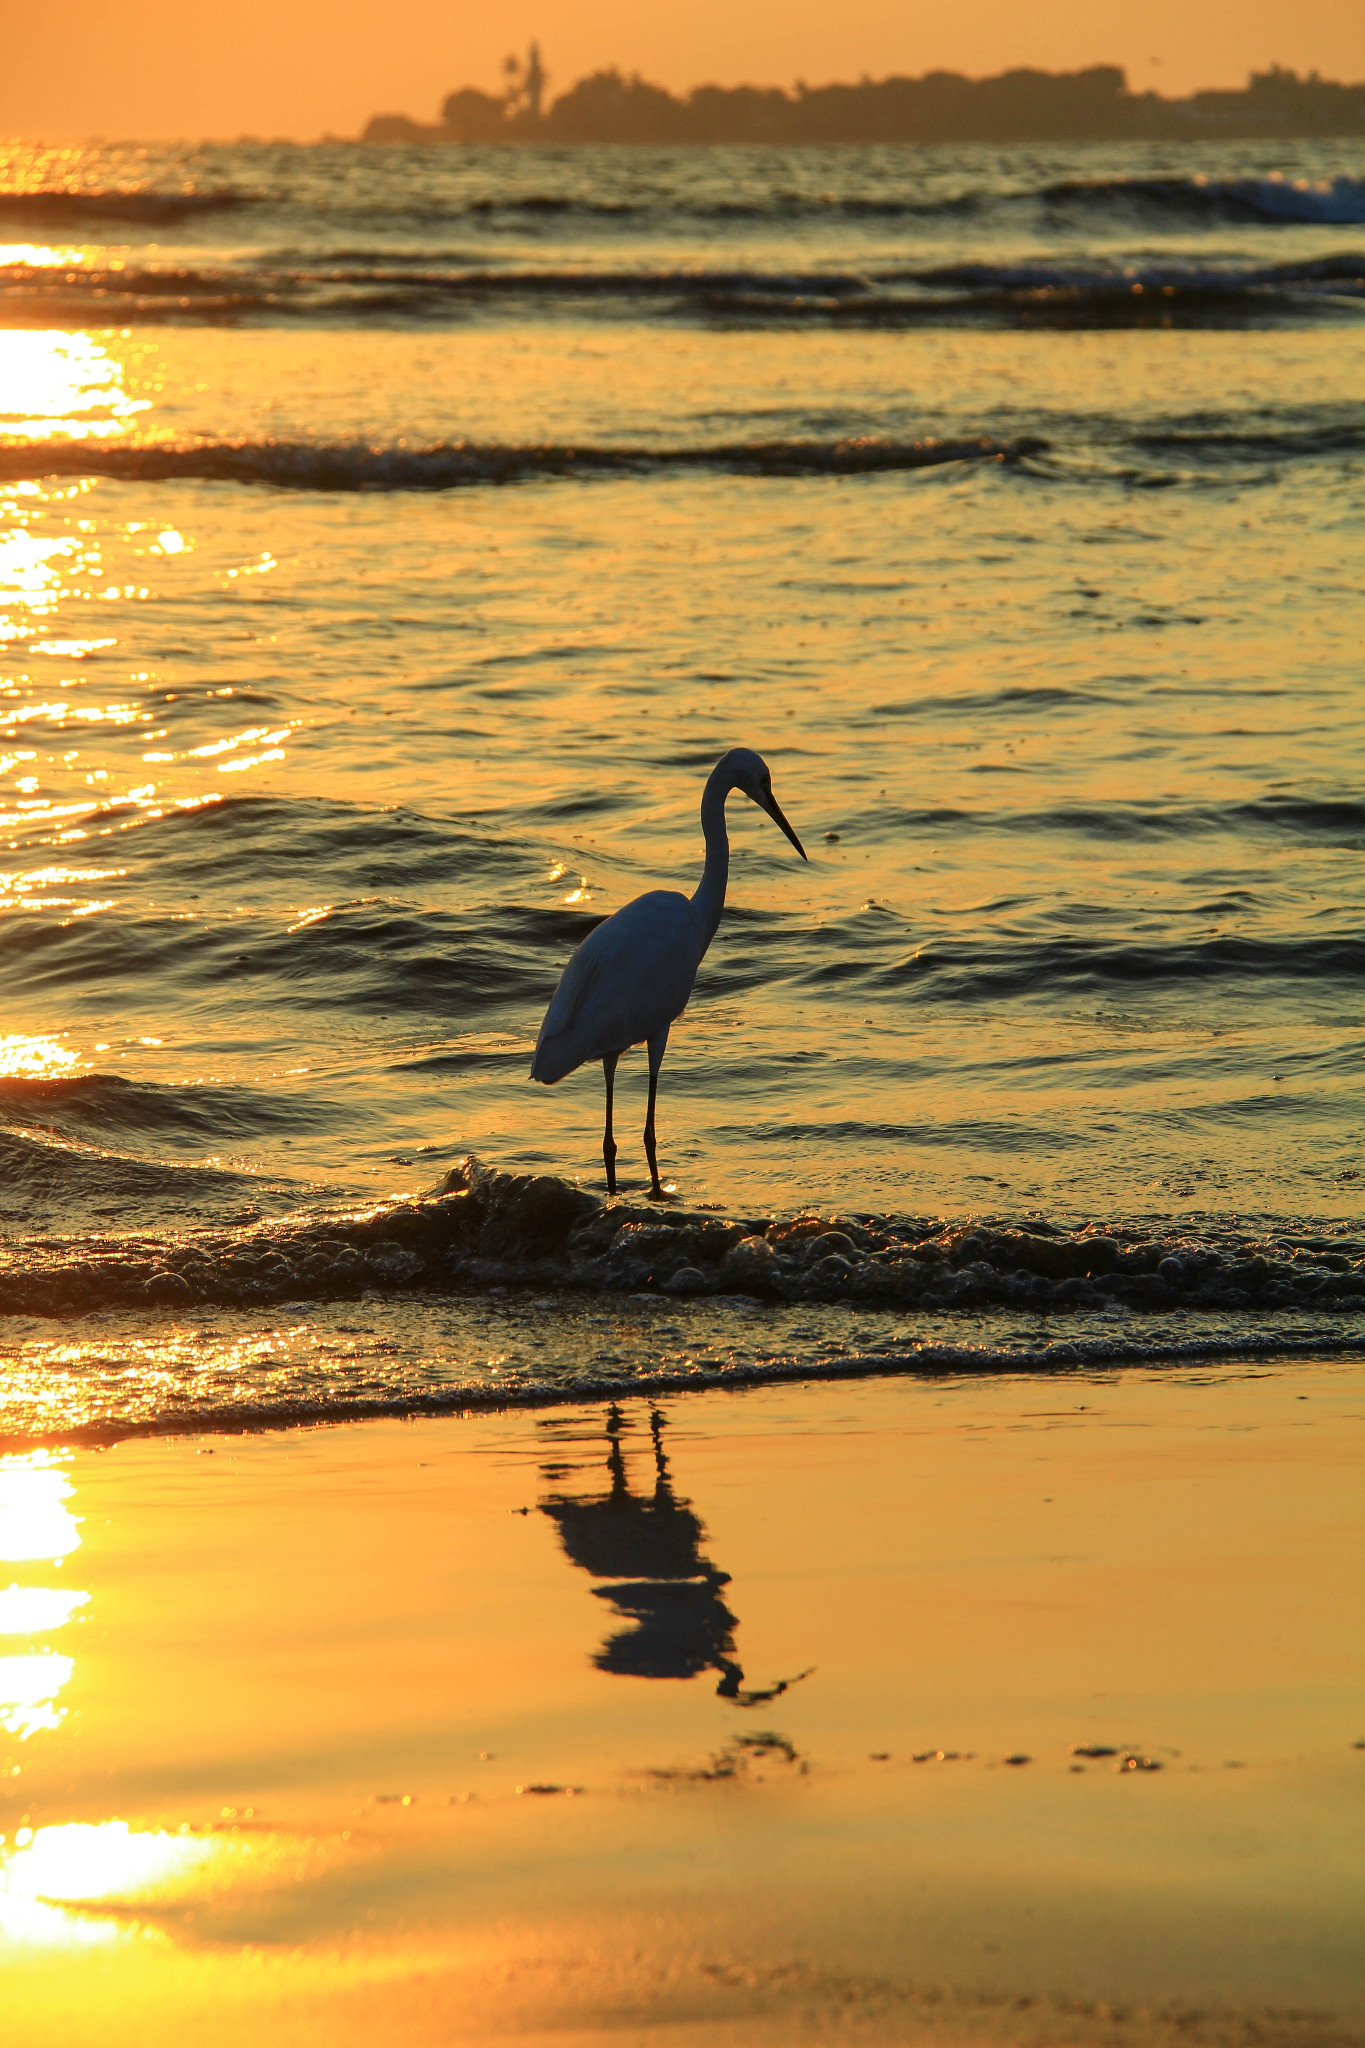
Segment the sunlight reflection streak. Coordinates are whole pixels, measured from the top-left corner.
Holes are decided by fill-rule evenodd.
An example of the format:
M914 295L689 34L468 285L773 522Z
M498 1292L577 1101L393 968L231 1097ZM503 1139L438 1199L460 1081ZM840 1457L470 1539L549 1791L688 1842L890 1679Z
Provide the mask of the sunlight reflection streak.
M0 333L0 390L4 395L0 431L33 440L109 438L126 432L135 416L150 409L151 399L132 399L124 388L124 367L94 335L78 332L12 330Z

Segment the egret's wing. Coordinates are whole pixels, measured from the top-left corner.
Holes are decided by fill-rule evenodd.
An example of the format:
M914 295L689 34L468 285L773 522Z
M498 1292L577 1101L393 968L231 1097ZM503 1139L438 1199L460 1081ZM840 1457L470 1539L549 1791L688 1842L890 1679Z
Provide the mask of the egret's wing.
M682 1012L690 995L703 947L687 897L661 890L636 899L593 930L575 952L564 971L541 1028L532 1069L532 1077L553 1083L583 1063L651 1039Z
M571 1031L589 1000L601 970L607 962L607 948L596 942L611 920L607 919L594 929L575 951L564 969L541 1026L537 1044Z

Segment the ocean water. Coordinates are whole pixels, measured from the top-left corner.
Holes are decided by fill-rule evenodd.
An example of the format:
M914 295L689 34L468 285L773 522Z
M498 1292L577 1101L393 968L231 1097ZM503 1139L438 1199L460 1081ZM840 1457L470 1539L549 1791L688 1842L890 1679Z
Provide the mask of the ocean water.
M1365 925L1361 563L1365 556L1365 158L1356 144L736 151L125 148L0 152L0 1427L8 1443L819 1371L1054 1366L1359 1343L1365 1287L1361 1146ZM645 1209L642 1059L617 1079L622 1209L601 1215L601 1075L533 1087L529 1048L564 961L594 921L649 886L696 886L703 777L730 744L762 751L810 865L736 795L729 907L663 1069L659 1153L677 1205Z

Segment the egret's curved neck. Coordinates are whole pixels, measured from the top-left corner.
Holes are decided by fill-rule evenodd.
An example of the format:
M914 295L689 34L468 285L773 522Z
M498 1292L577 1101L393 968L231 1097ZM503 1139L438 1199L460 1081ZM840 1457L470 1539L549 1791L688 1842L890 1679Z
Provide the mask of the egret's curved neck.
M705 865L701 883L691 899L692 907L702 931L702 952L707 949L718 927L724 903L728 877L729 844L725 821L725 803L730 789L735 785L723 761L713 770L706 783L701 805L701 822L705 845Z

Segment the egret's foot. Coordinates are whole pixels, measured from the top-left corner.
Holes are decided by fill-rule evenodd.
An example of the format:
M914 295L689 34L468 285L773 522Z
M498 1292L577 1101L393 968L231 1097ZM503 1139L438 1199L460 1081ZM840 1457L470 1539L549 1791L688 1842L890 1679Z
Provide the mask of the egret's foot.
M648 1198L651 1202L668 1203L674 1202L679 1199L675 1183L664 1184L656 1181L649 1191Z

